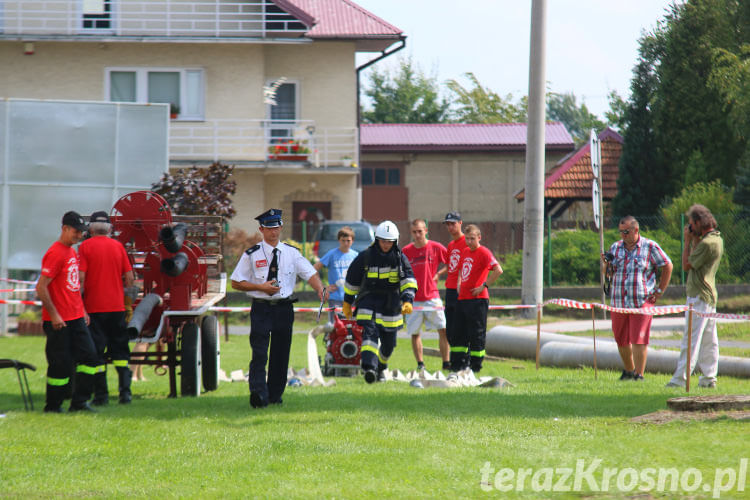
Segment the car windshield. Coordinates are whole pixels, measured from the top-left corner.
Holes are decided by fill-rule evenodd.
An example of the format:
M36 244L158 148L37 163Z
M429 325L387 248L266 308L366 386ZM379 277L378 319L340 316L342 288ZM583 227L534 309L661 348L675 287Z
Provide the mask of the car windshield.
M344 227L347 226L351 227L355 233L355 241L370 241L371 237L369 229L366 225L354 225L343 223L339 224L327 224L322 228L322 232L320 238L322 240L336 240L339 230Z

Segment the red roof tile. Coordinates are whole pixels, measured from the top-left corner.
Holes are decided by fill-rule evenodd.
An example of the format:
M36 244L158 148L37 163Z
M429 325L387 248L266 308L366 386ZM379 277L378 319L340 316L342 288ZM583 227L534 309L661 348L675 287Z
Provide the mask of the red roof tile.
M361 124L360 129L360 144L363 152L437 151L526 151L527 124L523 123L501 123L499 124ZM573 139L563 124L558 122L547 122L545 130L546 149L567 150L574 148Z
M590 143L587 142L584 146L561 160L546 174L544 195L545 199L564 199L591 200L592 190L593 173L591 167ZM602 200L610 200L614 198L617 192L618 163L622 150L622 137L610 127L598 135L601 142L602 183L603 185ZM524 198L524 192L522 189L515 197L521 202Z
M350 0L273 0L277 6L293 15L310 28L306 35L313 39L380 39L394 41L401 39L403 31L381 19Z

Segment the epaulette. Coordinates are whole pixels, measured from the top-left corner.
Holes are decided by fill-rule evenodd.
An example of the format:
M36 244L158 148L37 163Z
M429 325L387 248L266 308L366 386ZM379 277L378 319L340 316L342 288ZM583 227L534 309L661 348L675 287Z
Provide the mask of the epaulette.
M257 244L255 245L244 252L248 255L250 255L261 248L261 244Z
M298 246L294 244L289 243L285 241L284 244L293 248L299 251L301 251L301 247Z

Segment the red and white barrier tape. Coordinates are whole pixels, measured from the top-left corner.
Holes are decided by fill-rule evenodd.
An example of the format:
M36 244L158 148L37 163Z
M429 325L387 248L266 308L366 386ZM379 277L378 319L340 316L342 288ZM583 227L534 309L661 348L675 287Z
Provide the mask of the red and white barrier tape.
M585 309L598 308L626 314L643 314L657 316L683 313L689 309L685 305L674 306L656 306L648 308L619 308L597 303L588 303L565 299L557 298L545 301L543 305L552 304L575 309ZM705 318L728 319L750 321L750 315L742 314L716 313L703 313L694 311L695 315ZM229 307L215 306L208 308L209 311L230 313L239 312L250 312L252 307ZM0 299L0 304L16 304L42 306L42 301L6 299ZM488 309L499 310L526 309L537 307L533 305L491 305ZM320 309L315 307L295 307L294 312L316 312ZM413 310L431 311L443 309L437 308L420 307ZM341 308L334 308L326 307L322 310L327 312L332 310L341 311Z
M22 289L18 288L20 289L0 289L0 293L16 293L14 292L23 293L27 293L36 291L36 289L34 288L26 289Z
M700 316L706 318L726 319L730 319L750 321L750 315L740 314L716 313L695 313Z
M40 306L42 305L41 301L21 300L14 300L10 299L6 300L0 299L0 304L14 304L35 305Z
M569 308L580 309L591 309L595 305L588 303L580 302L569 299L559 298L546 300L543 305L552 304L558 305Z
M609 311L627 314L636 314L656 316L675 314L682 313L688 309L687 306L682 305L676 306L657 306L642 308L624 308L614 307L602 304L595 304L595 307Z
M36 285L37 281L28 281L18 280L7 278L0 278L0 281L4 281L12 283Z

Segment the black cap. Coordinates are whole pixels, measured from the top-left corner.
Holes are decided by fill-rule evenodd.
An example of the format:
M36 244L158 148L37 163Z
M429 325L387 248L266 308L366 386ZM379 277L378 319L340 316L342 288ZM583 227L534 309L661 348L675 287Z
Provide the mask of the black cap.
M283 225L282 218L282 210L278 209L270 209L256 217L255 219L259 221L260 226L268 228L279 227Z
M461 216L459 212L454 211L452 212L448 212L445 217L444 222L461 222L462 220Z
M72 227L77 230L83 231L87 231L87 226L84 221L82 217L76 211L70 211L65 213L62 219L62 225L66 225Z
M110 221L109 217L107 213L103 211L97 211L92 214L89 220L89 223L99 222L104 223L110 223Z

